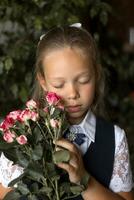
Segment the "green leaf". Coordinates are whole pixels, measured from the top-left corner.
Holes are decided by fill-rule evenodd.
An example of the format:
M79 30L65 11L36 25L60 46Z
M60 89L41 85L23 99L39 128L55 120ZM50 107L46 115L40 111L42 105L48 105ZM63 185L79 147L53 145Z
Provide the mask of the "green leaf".
M71 186L70 189L73 194L80 194L83 190L84 189L83 186L79 185L77 186Z
M70 187L70 183L66 182L65 183L64 181L60 187L60 192L61 194L65 193L69 194L71 192Z
M0 76L3 72L4 65L2 61L0 61Z
M10 70L13 65L13 62L11 57L9 57L5 59L5 68L8 72Z
M27 195L31 192L30 191L27 186L26 184L20 183L19 185L18 183L18 188L17 188L21 193L23 195Z
M3 200L18 200L21 196L19 193L12 190L11 192L7 193L7 194L4 198Z
M30 190L31 192L35 192L35 193L39 191L39 186L36 182L34 183L30 186Z
M16 150L16 154L18 162L19 165L25 168L27 167L30 161L30 157L23 153L22 153L21 149L20 152L17 148Z
M108 21L108 13L107 12L103 10L100 14L100 20L104 26L105 25L106 25Z
M38 181L42 178L43 178L43 172L40 164L36 162L31 162L28 166L26 170L25 169L25 173L31 177L32 179Z
M43 137L39 128L39 127L36 126L33 130L32 137L32 141L33 139L34 144L36 144L40 141L41 141ZM30 137L31 137L31 136L30 135Z
M27 199L28 200L39 200L37 199L39 198L34 195L32 195L30 194Z
M53 157L53 159L54 163L67 162L70 160L70 154L68 150L61 150L54 152Z
M54 190L50 187L42 187L39 191L39 193L45 193L49 194Z
M47 161L46 166L46 172L48 176L49 174L49 177L53 177L57 175L56 167L54 163L52 162L53 163L48 163Z
M34 22L35 28L35 29L40 30L41 30L42 26L42 22L41 18L37 17L36 17Z
M43 147L39 144L37 145L36 145L32 153L32 159L36 161L36 160L40 160L43 154Z
M14 148L9 148L11 149L3 150L4 154L6 157L7 158L15 163L17 162L16 149Z
M83 185L84 189L86 189L88 185L88 183L90 179L90 177L91 177L89 173L87 173L84 175L83 176L80 183L82 187Z
M0 142L0 149L4 151L4 150L11 149L13 148L14 144L15 143L8 143L3 140L3 141Z
M98 9L95 9L94 7L90 10L90 14L91 18L94 18L98 13Z
M109 4L105 2L101 2L100 4L101 10L105 10L107 12L111 13L112 9L112 6Z

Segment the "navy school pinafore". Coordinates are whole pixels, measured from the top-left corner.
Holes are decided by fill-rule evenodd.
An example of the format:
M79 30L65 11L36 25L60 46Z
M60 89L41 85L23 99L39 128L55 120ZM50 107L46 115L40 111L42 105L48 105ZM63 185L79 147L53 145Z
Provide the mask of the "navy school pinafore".
M96 123L95 142L92 142L87 151L83 157L84 165L87 171L97 180L104 186L108 188L109 188L109 186L111 178L113 171L114 158L115 150L115 142L114 125L101 118L97 118ZM74 198L70 198L70 200L83 200L82 196L80 195Z

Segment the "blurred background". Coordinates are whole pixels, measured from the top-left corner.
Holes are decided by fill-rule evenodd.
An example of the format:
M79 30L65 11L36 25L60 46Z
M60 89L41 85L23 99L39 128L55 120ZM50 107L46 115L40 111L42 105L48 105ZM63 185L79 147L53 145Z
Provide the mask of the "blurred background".
M96 41L100 52L101 61L107 75L108 89L107 87L106 103L108 110L110 119L121 127L124 128L127 134L130 152L133 173L134 175L134 1L132 0L84 0L5 0L0 0L0 120L9 112L23 107L25 103L30 97L32 93L33 83L35 56L36 47L38 43L40 35L44 34L48 30L54 26L67 25L78 22L82 23L83 27L87 29L92 34Z

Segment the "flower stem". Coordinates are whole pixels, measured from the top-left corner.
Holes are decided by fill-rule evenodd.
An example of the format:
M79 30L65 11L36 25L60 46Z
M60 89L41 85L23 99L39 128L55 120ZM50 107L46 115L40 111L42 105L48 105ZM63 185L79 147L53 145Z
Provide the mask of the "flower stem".
M56 196L56 200L60 200L58 188L58 182L59 181L55 180L55 188Z
M46 125L51 136L51 137L53 141L54 137L48 124L48 120L46 124Z
M40 130L46 141L47 141L46 135L45 134L42 128L38 122L35 123L38 125L38 126Z

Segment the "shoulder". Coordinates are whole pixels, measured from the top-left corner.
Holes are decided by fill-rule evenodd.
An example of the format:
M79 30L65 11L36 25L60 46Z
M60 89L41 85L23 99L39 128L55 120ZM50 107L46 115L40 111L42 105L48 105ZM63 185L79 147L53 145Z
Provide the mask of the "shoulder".
M118 142L124 139L126 139L126 134L124 130L124 129L121 128L117 125L113 123L109 120L105 119L101 117L97 117L96 119L98 124L101 124L102 127L103 125L105 129L108 128L109 128L113 129L115 136L115 140Z
M114 140L114 124L112 123L108 120L101 117L96 117L96 133L98 130L99 134L100 134L105 137L107 138L108 137L109 139L110 135Z
M128 145L127 143L127 139L125 131L117 125L113 123L109 120L105 119L101 117L97 117L96 120L96 128L97 126L96 130L98 130L99 134L101 131L101 136L103 136L107 138L107 141L109 137L112 137L112 140L114 140L115 145L115 149L116 151L119 146L121 147L121 145L125 147L123 148L128 148L127 145Z
M114 127L113 128L114 135L115 141L115 152L119 149L117 148L123 149L128 148L128 146L126 134L125 130L120 127L117 125L111 122L105 120L105 122L107 125L108 126Z
M114 128L115 132L114 130L115 134L115 143L116 149L117 151L120 147L120 149L124 149L127 148L128 150L128 146L126 134L124 130L125 129L123 129L116 125L114 125Z
M126 137L126 133L125 133L124 129L121 128L115 124L114 126L115 134L116 139L120 140L121 139L125 137Z

